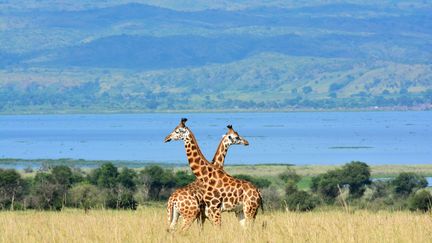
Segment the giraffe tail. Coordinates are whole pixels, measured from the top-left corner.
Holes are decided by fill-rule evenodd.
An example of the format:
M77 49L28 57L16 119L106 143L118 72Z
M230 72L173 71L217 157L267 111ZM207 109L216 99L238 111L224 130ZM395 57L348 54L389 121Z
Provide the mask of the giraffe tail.
M171 224L173 217L173 204L171 200L169 200L167 205L168 221L168 227L167 231L171 230L169 228L169 227Z
M262 211L263 214L264 212L264 203L263 199L261 195L261 192L259 192L258 195L259 195L260 203L260 207Z

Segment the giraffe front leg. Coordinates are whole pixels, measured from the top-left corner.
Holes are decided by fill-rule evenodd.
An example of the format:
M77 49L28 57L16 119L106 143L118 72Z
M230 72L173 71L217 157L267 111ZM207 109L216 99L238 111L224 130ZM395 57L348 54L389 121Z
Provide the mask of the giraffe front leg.
M220 227L221 225L221 209L219 207L213 206L208 206L207 213L208 211L208 216L212 223L215 225Z

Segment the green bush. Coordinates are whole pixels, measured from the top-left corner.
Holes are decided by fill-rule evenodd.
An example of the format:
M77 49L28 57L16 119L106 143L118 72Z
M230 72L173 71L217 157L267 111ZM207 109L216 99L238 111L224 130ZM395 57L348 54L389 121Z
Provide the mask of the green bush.
M317 206L318 202L318 200L312 195L304 191L297 191L287 196L286 201L288 209L292 211L309 211L313 209Z
M176 186L178 187L182 187L187 185L191 183L196 179L195 175L192 174L186 171L182 170L181 171L177 171L175 174L175 178Z
M366 163L355 161L349 163L344 165L341 169L332 170L313 178L311 187L312 191L317 193L326 201L330 202L334 200L339 194L338 184L341 188L346 184L349 188L350 192L350 196L354 198L358 198L362 196L365 190L365 186L371 184L370 175L370 168Z
M9 209L14 209L14 203L19 200L23 197L24 185L24 181L18 172L12 169L8 169L6 170L0 169L0 210L5 208Z
M418 189L425 188L428 184L426 179L422 176L411 172L402 172L404 173L400 173L392 182L393 187L394 185L394 191L397 195L405 197L409 196L411 193L417 191Z
M432 206L432 195L429 191L423 190L421 190L413 195L410 199L409 202L409 206L410 210L414 211L417 210L423 211L425 212L431 210Z
M69 198L69 206L85 209L87 211L88 209L102 207L103 205L103 199L101 195L100 190L96 186L86 183L81 183L75 185L70 189L68 194Z
M272 183L268 180L264 178L249 176L251 175L239 174L238 175L234 175L235 178L248 181L252 183L254 185L259 188L266 188L270 186L271 184Z
M290 168L287 168L287 169L279 174L278 173L278 178L284 182L287 183L292 182L295 184L297 184L301 179L300 175L299 175L295 172L296 171Z

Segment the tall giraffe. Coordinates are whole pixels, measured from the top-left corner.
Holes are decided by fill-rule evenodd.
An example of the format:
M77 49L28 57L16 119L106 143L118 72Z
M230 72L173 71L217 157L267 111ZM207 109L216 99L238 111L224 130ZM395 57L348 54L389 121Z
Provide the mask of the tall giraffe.
M184 187L180 188L173 192L168 201L167 207L169 230L173 231L180 215L183 219L183 224L180 230L184 231L188 229L195 219L199 219L201 224L203 224L205 219L204 204L202 199L204 194L200 188L200 182L197 178L195 181ZM232 127L232 125L227 125L228 131L222 138L218 146L212 161L214 166L221 168L223 168L225 157L230 146L242 144L246 146L250 143L238 134Z
M255 219L259 206L262 206L262 199L258 189L251 183L247 181L234 178L220 168L209 163L202 153L199 147L196 139L191 130L185 124L187 119L183 118L178 126L165 138L165 143L174 140L183 140L190 168L199 181L200 189L204 194L202 199L206 207L206 214L214 225L221 226L221 211L233 211L240 207L242 209L238 216L242 225Z

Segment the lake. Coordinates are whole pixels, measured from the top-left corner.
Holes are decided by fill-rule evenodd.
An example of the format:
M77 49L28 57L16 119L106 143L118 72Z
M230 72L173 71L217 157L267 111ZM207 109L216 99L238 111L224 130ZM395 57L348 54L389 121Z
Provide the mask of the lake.
M195 113L187 114L165 113L93 115L0 115L0 158L44 159L49 158L67 158L97 160L127 160L162 163L186 163L186 158L182 142L163 143L164 139L178 123L181 117L189 118L188 125L194 133L205 156L211 160L221 137L226 131L226 124L232 124L235 129L250 142L250 146L232 146L226 160L226 164L276 163L307 164L339 164L357 160L373 164L419 164L432 163L432 112L299 112L277 113Z

